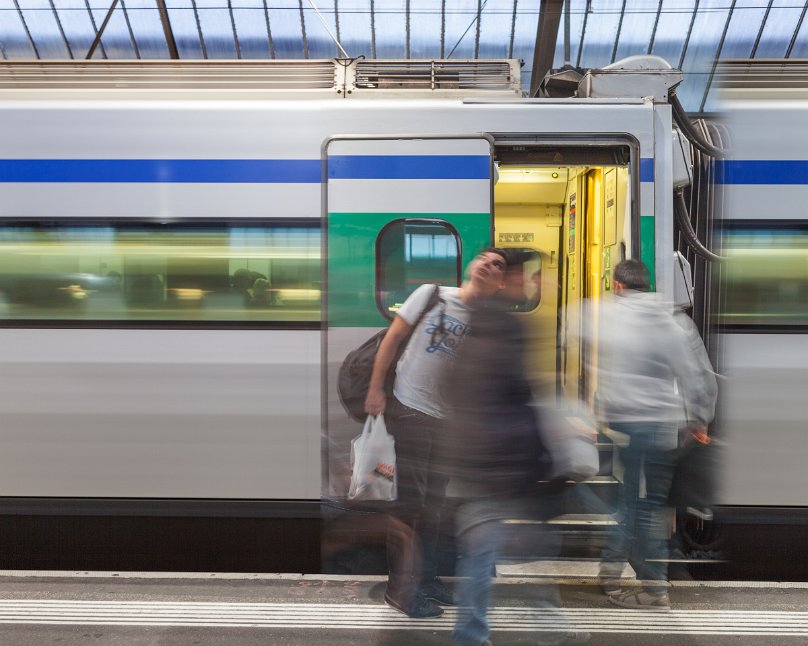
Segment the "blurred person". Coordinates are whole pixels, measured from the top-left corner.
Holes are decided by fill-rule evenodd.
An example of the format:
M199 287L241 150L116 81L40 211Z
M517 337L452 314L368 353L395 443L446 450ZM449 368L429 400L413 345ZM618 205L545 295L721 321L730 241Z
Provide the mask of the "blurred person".
M414 330L413 325L427 304L433 291L433 285L423 285L413 292L399 310L378 350L365 403L365 411L371 415L384 414L388 432L395 437L398 479L398 500L393 506L397 530L388 532L387 551L389 574L385 600L390 606L413 618L439 617L444 611L436 604L453 605L453 595L437 576L437 547L441 510L445 501L447 477L435 468L435 446L443 431L448 408L441 395L441 385L469 328L468 321L473 304L496 293L502 286L507 260L502 249L487 248L468 264L464 281L459 288L440 287L440 303L423 317ZM410 338L396 368L393 396L388 402L384 389L385 378L401 344ZM401 525L411 528L411 533L401 531Z
M490 646L487 613L496 558L504 537L503 519L536 516L536 504L549 507L549 500L541 498L537 481L546 475L541 467L544 450L540 442L534 410L531 406L532 393L524 371L525 350L524 335L521 324L510 312L514 294L508 292L507 280L502 291L474 303L469 322L470 331L459 351L443 391L452 410L440 448L438 462L452 480L453 494L461 499L456 515L456 542L458 550L456 594L455 599L459 607L453 634L454 646ZM571 631L543 634L539 644L572 644L588 641L589 634ZM536 590L535 604L558 610L557 588L542 600L539 593L547 593L549 586ZM522 264L508 266L508 274L517 269L522 276Z
M619 452L625 472L618 509L623 521L611 531L602 555L600 573L601 587L615 605L627 608L670 609L667 591L667 563L670 514L667 503L675 465L680 427L706 427L715 412L716 382L702 343L692 324L675 319L672 307L661 300L657 294L648 292L650 282L648 269L638 259L620 261L613 271L613 294L599 302L598 408L601 421L629 438L629 444ZM643 586L635 590L620 590L620 579L627 560L632 565Z
M505 274L503 288L496 294L501 308L503 304L508 311L522 311L528 299L524 274L524 262L530 258L531 253L520 249L506 249L505 251L508 262Z
M540 304L542 292L542 279L541 270L537 270L532 274L530 279L533 284L534 290L532 294L527 298L526 305L526 312L535 309Z

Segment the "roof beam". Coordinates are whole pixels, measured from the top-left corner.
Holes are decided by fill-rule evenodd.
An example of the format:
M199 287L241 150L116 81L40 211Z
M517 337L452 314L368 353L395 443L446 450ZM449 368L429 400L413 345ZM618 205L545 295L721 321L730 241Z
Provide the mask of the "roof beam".
M173 59L180 59L176 43L170 23L168 11L164 0L155 0L156 2L168 49L170 58Z
M536 96L541 82L548 71L552 68L557 40L563 4L563 0L541 0L534 53L530 87L530 96Z
M101 25L100 29L97 30L95 37L85 57L88 60L92 59L94 52L101 42L101 38L112 15L117 5L119 0L113 0Z
M33 39L22 11L19 5L18 0L13 0L13 2L27 37L28 41L32 48L37 59L39 59L40 55L36 44Z
M791 58L791 54L802 25L807 11L808 11L808 3L803 8L802 12L796 26L785 55L785 58Z
M87 11L94 31L97 35L98 29L94 15L93 15L89 0L84 0ZM102 56L106 59L107 57L103 43L104 42L99 43L101 50Z

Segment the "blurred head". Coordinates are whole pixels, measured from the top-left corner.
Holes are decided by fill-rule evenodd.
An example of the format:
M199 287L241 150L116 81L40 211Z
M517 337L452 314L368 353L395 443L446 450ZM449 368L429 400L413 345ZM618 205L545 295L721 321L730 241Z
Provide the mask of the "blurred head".
M505 274L503 287L499 295L512 304L519 305L523 304L527 299L525 288L524 263L527 256L523 253L513 249L509 249L506 253L508 264Z
M489 247L479 253L468 265L467 272L468 279L485 294L494 294L503 288L508 264L507 254L501 248Z
M618 293L624 289L640 291L646 291L650 284L650 274L646 266L638 260L634 259L626 259L616 265L613 272L613 280L615 292Z

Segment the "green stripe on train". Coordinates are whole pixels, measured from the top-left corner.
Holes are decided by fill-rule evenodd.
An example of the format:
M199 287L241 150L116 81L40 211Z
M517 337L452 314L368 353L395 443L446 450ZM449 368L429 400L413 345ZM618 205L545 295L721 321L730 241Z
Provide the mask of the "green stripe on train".
M640 232L641 240L640 259L648 268L650 275L650 287L651 291L655 291L655 226L654 215L649 216L640 216Z
M454 228L460 238L461 266L465 266L479 250L490 244L491 234L491 217L489 213L348 213L340 212L328 214L327 239L328 287L327 314L327 324L332 327L381 327L389 323L379 310L376 299L377 280L376 249L378 234L385 225L398 219L433 219L446 222Z

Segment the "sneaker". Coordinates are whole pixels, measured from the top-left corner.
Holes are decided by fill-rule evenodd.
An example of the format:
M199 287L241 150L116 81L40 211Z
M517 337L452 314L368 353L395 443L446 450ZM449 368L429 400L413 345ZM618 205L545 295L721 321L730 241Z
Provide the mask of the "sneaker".
M621 587L619 579L606 578L600 578L600 587L604 594L610 597L617 594L621 593Z
M415 619L440 617L444 611L437 605L420 594L416 595L411 604L405 605L392 598L389 594L385 594L384 600L388 605L409 617Z
M425 598L441 605L455 605L453 594L440 579L436 577L431 581L421 586L420 591Z
M662 594L652 594L643 590L632 590L608 597L610 602L622 608L635 609L664 610L668 611L671 609L668 594L663 592Z
M562 646L587 643L591 637L590 633L583 631L569 631L562 633L552 633L539 638L538 646Z

